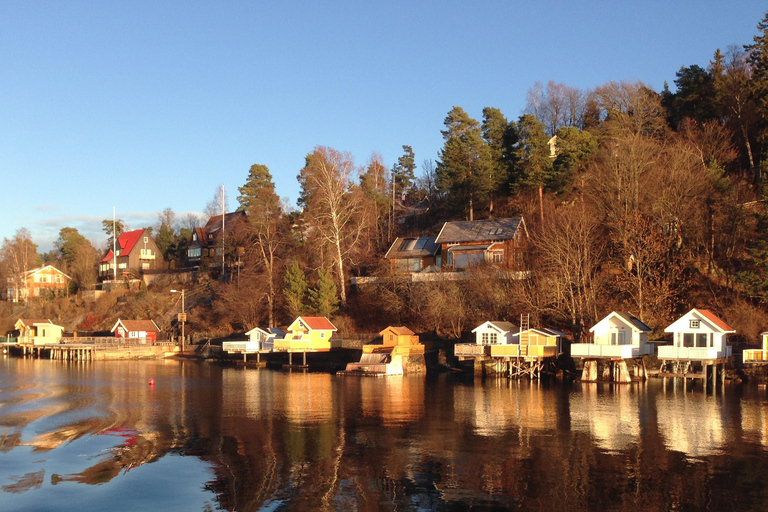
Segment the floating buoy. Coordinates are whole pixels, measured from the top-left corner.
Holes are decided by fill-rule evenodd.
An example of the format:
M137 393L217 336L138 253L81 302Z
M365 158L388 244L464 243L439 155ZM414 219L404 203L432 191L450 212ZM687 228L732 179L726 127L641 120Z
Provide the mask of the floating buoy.
M154 378L150 378L148 383L150 384L148 385L154 385L155 383L155 382Z

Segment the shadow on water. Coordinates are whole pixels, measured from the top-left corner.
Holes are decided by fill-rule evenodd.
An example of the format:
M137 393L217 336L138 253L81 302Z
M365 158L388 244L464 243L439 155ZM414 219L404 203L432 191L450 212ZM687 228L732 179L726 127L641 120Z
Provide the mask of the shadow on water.
M737 388L713 395L658 380L629 385L544 382L454 375L359 378L324 374L220 367L187 361L107 362L80 364L5 358L0 363L0 486L5 510L66 510L102 509L145 510L149 507L171 510L542 510L709 509L762 508L768 492L760 477L768 470L768 401L764 389Z

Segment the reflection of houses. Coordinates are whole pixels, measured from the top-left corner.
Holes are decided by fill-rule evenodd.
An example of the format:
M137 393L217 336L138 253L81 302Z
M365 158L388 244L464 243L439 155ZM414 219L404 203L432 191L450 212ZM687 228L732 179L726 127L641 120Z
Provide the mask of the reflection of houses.
M723 402L701 393L690 393L685 391L685 386L674 386L671 390L665 387L666 396L660 395L656 401L656 416L660 433L668 450L680 452L691 458L704 457L722 453L723 445L730 437L726 432L734 432L737 426L723 424L731 421L735 422L738 417L730 412Z
M52 323L49 319L27 319L19 318L14 325L14 329L19 331L18 343L31 343L35 345L54 344L58 344L63 334L64 327Z
M631 359L638 359L645 355L653 355L653 346L648 343L647 335L653 330L635 316L627 312L618 312L614 311L594 325L590 330L593 336L593 343L579 343L571 345L571 355L575 358L585 358L582 380L593 381L597 379L597 359L606 361L604 377L621 382L630 382L631 378L627 370L626 360ZM642 369L644 374L644 364L639 361Z
M195 267L207 260L212 266L220 265L223 258L228 266L239 261L244 251L244 233L248 220L245 211L240 211L212 216L203 228L195 228L188 248L187 255L188 262Z
M440 247L435 241L435 237L429 237L407 238L397 237L385 255L384 258L390 260L393 270L400 272L420 272L429 269L439 269L441 265L440 257L438 253Z
M446 222L443 226L436 240L439 246L443 266L451 268L459 269L483 263L490 263L512 270L525 270L524 255L527 239L527 231L523 218L492 219L472 221Z
M299 317L288 326L287 331L283 339L275 339L273 350L276 351L295 352L316 351L325 351L341 346L341 341L332 337L337 330L335 326L325 317Z
M424 359L425 347L419 341L419 336L405 326L390 326L379 333L382 337L382 344L368 344L363 346L363 353L359 362L355 363L348 363L345 372L347 374L399 375L411 371L426 370ZM420 356L419 361L412 360L412 356Z
M669 376L695 377L705 379L708 385L716 385L717 381L718 366L721 380L724 380L724 371L727 360L732 354L732 348L727 342L727 333L735 333L734 329L712 312L694 308L666 328L665 332L672 333L672 345L658 347L658 357L662 362L660 373ZM701 367L701 373L695 372L697 367Z
M743 363L753 363L764 364L768 363L768 332L761 332L762 344L762 349L747 349L743 351Z
M62 294L66 289L71 278L52 265L46 265L46 266L30 270L25 272L16 278L12 277L8 277L7 300L15 302L25 300L30 297L40 297L52 293Z
M153 343L157 341L157 337L160 330L152 320L124 320L118 319L116 323L111 330L116 338L142 339Z
M395 378L379 379L360 379L360 395L363 414L367 417L381 417L383 425L388 426L404 425L418 420L424 415L425 379L417 377L404 376Z
M453 390L454 398L454 410L457 422L471 424L474 428L474 433L484 437L502 437L512 429L518 431L520 445L515 449L523 449L527 443L535 434L551 429L556 429L558 422L558 414L562 409L552 395L534 384L529 385L523 384L512 386L478 386L458 387Z
M99 277L103 280L107 280L113 277L116 263L117 267L117 278L137 278L145 270L153 270L159 268L161 258L158 247L147 229L140 229L120 234L116 243L116 257L111 248L99 263Z
M640 440L641 418L637 390L632 387L618 386L601 393L600 384L594 383L584 383L581 387L583 392L571 394L570 400L571 428L575 431L582 431L590 433L598 447L605 450L617 452L625 450Z

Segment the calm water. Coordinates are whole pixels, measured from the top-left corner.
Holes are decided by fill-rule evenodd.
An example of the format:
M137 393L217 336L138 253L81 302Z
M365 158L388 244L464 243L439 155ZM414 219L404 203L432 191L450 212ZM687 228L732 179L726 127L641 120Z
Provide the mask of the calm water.
M122 511L389 510L767 510L768 502L768 393L756 387L733 387L716 396L655 380L643 385L539 384L523 381L458 379L454 376L365 378L233 368L178 361L69 363L3 358L0 362L0 510Z

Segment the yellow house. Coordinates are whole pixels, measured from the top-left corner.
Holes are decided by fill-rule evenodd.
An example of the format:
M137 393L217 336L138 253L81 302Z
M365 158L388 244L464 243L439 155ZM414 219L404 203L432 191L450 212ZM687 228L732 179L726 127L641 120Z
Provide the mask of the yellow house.
M762 349L749 349L743 350L743 363L758 363L763 364L768 363L768 332L761 332L762 342Z
M405 326L390 326L379 333L382 337L382 344L369 344L363 346L363 353L360 361L356 363L348 363L345 372L347 374L361 373L374 374L401 375L405 372L403 357L425 355L425 346L419 342L419 336Z
M559 331L549 328L540 328L542 329L531 328L516 334L517 343L505 345L499 345L491 346L491 357L527 357L532 358L553 357L558 356L561 352L561 346L560 339L566 335Z
M53 344L58 344L63 334L64 327L52 323L49 319L19 319L14 325L14 329L19 331L18 343L33 343L34 345Z
M289 352L300 351L327 351L341 346L341 339L333 339L333 333L338 330L326 317L299 317L289 325L284 339L274 339L274 351L285 351Z

